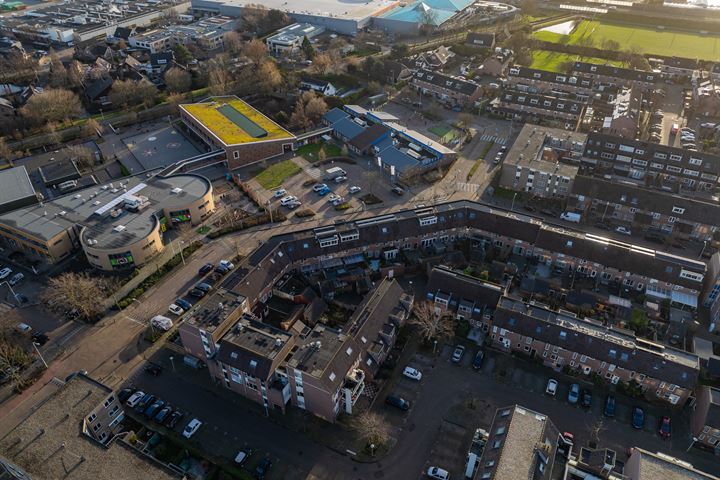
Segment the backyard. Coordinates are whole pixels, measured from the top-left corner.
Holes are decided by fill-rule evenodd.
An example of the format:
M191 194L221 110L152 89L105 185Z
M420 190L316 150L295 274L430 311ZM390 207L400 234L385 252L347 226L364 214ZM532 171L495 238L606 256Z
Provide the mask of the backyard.
M319 160L319 152L321 149L324 151L326 158L336 157L341 155L341 148L335 144L331 143L326 144L322 143L311 143L302 146L297 149L296 153L310 162L315 162Z
M301 168L295 163L292 160L288 159L270 166L261 171L257 172L255 179L261 186L269 190L280 186L287 179L301 171Z
M625 50L636 48L643 53L682 57L705 60L716 60L720 54L720 37L711 35L703 35L677 31L608 23L597 21L583 20L568 36L543 29L532 34L536 39L555 43L591 46L602 48L605 41L610 40L618 42L621 48Z
M608 64L616 66L625 66L624 62L616 61L593 57L582 56L544 50L534 50L532 53L532 64L529 66L532 68L549 71L560 72L565 72L567 64L579 61L597 64Z

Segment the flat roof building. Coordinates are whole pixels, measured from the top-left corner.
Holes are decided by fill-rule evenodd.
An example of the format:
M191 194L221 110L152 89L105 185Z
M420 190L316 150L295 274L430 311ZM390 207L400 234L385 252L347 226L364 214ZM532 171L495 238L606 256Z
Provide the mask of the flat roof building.
M321 26L313 25L309 23L294 23L279 30L274 34L270 36L266 39L266 43L270 52L275 54L282 55L292 54L300 49L305 38L310 39L324 32L325 28Z
M24 165L10 168L0 171L0 213L4 213L10 211L37 203L38 199L34 188Z
M165 228L187 222L196 225L209 216L214 209L211 182L204 177L191 173L166 177L130 177L121 181L77 191L41 204L26 207L0 215L0 240L11 249L29 253L50 263L60 260L79 248L84 251L91 265L104 270L113 270L138 267L164 248L161 235Z
M180 105L181 116L186 125L211 146L225 150L229 169L233 169L280 155L292 149L295 136L266 116L236 96L214 97L204 102Z

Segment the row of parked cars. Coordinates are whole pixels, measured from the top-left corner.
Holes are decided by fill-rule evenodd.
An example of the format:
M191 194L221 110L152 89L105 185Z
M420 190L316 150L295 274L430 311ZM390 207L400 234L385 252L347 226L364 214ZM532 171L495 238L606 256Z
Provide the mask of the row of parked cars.
M200 299L207 295L213 287L205 278L210 272L214 272L220 275L224 275L231 271L235 266L230 260L221 260L218 265L211 263L207 263L199 269L199 277L204 280L199 282L187 293L189 297ZM182 298L177 298L175 302L168 307L169 312L176 315L181 315L193 306L192 302Z
M572 405L580 404L583 408L591 408L592 404L592 394L590 390L580 388L579 384L572 383L568 392L567 401ZM633 406L631 414L631 425L637 429L643 429L645 425L645 412L640 406ZM606 396L603 412L605 416L611 418L615 416L616 410L616 398L611 394ZM658 433L664 439L671 437L671 421L669 416L664 416L660 419ZM552 396L556 395L559 383L554 379L549 379L546 388L546 394Z
M131 388L124 388L118 394L118 399L128 407L152 421L168 428L173 429L185 415L182 411L174 408L164 401L151 394ZM182 433L188 438L199 428L199 424L197 427L193 427L191 435L185 435L185 431Z

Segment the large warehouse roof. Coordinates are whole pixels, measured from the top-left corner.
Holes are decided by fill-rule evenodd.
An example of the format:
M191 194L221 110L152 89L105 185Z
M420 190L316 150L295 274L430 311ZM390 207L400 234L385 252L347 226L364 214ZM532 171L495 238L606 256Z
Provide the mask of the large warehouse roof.
M318 16L351 20L362 20L379 14L399 2L395 0L307 0L301 2L288 2L284 0L264 0L261 5L270 10L275 9L289 14ZM256 0L205 0L199 1L193 0L193 8L209 8L215 4L217 9L224 7L244 8L249 5L258 4Z

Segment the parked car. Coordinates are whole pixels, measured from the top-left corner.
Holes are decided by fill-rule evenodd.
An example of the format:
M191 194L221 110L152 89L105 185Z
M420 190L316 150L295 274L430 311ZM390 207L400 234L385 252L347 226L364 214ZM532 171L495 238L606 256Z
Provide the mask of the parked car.
M193 297L198 298L203 298L206 294L207 293L203 291L196 288L191 289L188 294Z
M453 363L459 363L461 360L464 354L465 348L463 345L457 345L454 351L453 352L451 359Z
M138 391L134 393L126 400L126 405L131 408L135 408L144 397L145 395L146 394L142 391Z
M281 199L280 202L281 205L285 205L289 203L297 200L297 197L290 195L288 196L286 196Z
M659 435L664 439L668 439L671 435L671 422L670 417L664 415L661 419L659 429Z
M393 395L388 395L385 400L385 403L405 411L409 410L410 406L409 402L401 397Z
M338 184L341 183L345 182L349 179L345 176L339 176L335 178L334 177L334 182Z
M404 376L414 380L420 381L422 378L422 373L418 370L414 368L408 366L404 368L403 374Z
M202 266L199 270L199 276L203 276L209 273L213 270L214 266L212 263L206 263L206 264Z
M182 308L182 309L186 311L192 308L192 303L189 302L183 299L175 299L175 304Z
M229 271L229 269L224 266L220 265L219 264L216 268L215 266L215 272L220 273L218 274L224 275L228 273Z
M24 274L22 273L17 273L11 277L8 283L12 286L14 286L24 279Z
M604 411L604 415L608 417L615 417L616 405L615 397L612 395L608 395L606 398Z
M49 341L49 337L45 333L39 332L35 332L31 337L32 342L39 346L43 346L44 345Z
M362 190L361 187L357 186L350 186L348 190L349 193L352 194L360 192Z
M546 394L547 394L551 396L555 396L557 392L558 383L557 381L553 379L549 379L546 388Z
M427 477L437 480L449 480L449 472L439 467L431 466L427 472Z
M615 230L618 234L619 233L626 235L631 235L631 231L627 228L623 226L619 226L615 228Z
M9 268L5 267L0 270L0 280L7 278L12 272L13 271Z
M591 391L587 389L583 389L580 396L581 402L581 406L585 408L590 408L592 405L592 396Z
M151 327L162 331L168 331L172 328L173 324L172 320L170 318L160 315L155 315L150 321Z
M644 428L645 419L645 415L643 410L639 407L635 406L632 411L632 421L631 421L633 428L640 429Z
M184 310L180 307L177 305L173 303L168 307L168 311L176 315L182 315L184 312Z
M144 415L149 419L151 419L164 407L165 403L163 400L157 400L145 410Z
M321 184L316 184L312 187L313 191L318 192L323 191L321 190L329 189L329 187L324 183L319 183Z
M482 350L478 350L473 359L472 366L475 370L479 370L481 368L484 357L484 351Z
M570 388L567 399L569 403L574 405L578 403L580 392L580 388L578 384L574 383L573 383Z
M212 289L212 286L211 285L207 283L202 282L195 285L195 288L199 289L207 293Z
M186 426L183 431L182 435L186 438L191 438L194 434L200 427L203 423L194 417Z
M144 371L149 374L155 376L159 376L162 372L162 367L155 365L149 365L145 367Z
M165 426L171 429L175 427L179 421L184 415L184 413L178 410L175 410L167 419L165 423Z
M170 406L166 406L159 410L155 416L154 415L153 421L159 424L162 424L171 413L172 412L172 408Z
M257 464L255 471L255 477L259 480L263 480L265 476L271 467L272 463L271 458L265 457Z
M131 388L124 388L119 392L118 393L118 398L119 402L123 403L127 401L135 392L135 390Z
M151 394L145 394L140 400L135 407L135 411L138 413L143 413L149 405L151 405L156 401L156 396Z
M276 190L273 195L276 198L281 198L287 195L287 193L286 189L282 188L277 190Z
M392 192L399 196L405 195L403 194L405 193L404 189L398 186L394 186L391 190Z
M318 191L317 192L319 196L323 197L328 194L331 193L331 189L330 188L326 186L326 187Z
M253 451L252 449L243 449L238 452L234 460L236 465L241 465L246 462L248 458L252 455Z

